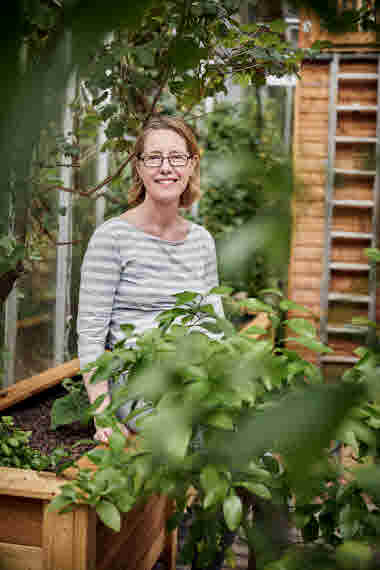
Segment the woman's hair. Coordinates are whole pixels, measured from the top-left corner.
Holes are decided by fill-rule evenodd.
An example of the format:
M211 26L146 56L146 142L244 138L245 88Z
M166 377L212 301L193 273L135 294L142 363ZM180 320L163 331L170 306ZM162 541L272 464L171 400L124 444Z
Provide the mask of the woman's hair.
M194 157L199 157L199 150L194 132L190 126L185 123L183 119L173 116L158 115L152 117L147 123L138 137L135 144L134 153L132 160L132 172L133 184L128 193L128 202L130 206L136 206L143 202L145 197L145 187L137 169L137 164L140 156L143 152L146 138L149 133L154 130L171 130L177 133L185 140L189 154ZM200 196L200 169L199 160L197 160L192 174L189 179L187 186L180 198L180 207L189 208Z

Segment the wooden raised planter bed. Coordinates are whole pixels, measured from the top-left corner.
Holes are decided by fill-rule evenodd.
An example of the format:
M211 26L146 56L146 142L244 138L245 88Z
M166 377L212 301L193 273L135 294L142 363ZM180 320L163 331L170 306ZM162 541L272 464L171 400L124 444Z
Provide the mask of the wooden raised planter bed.
M165 497L153 496L146 504L136 507L123 517L121 532L115 533L101 522L93 509L86 505L78 506L73 512L61 514L47 510L50 500L59 493L60 488L68 479L49 473L11 468L0 468L0 570L151 570L159 557L163 557L169 570L176 570L176 533L166 534L166 520L171 515L172 505ZM0 411L26 398L58 383L64 378L79 372L79 364L76 360L21 382L0 392ZM86 458L79 460L83 467Z
M0 570L151 570L161 555L168 570L176 570L177 532L166 534L166 521L172 511L173 505L166 497L153 496L146 504L136 507L123 517L121 532L115 533L101 522L93 509L84 504L69 513L48 512L47 508L51 499L58 494L62 486L68 478L58 477L51 473L11 468L0 468ZM67 377L73 376L79 372L79 361L76 359L0 391L0 412L25 399L57 384ZM267 329L271 323L266 315L259 315L246 325L243 330L254 324ZM78 463L82 467L90 465L84 456ZM189 503L195 498L190 492Z

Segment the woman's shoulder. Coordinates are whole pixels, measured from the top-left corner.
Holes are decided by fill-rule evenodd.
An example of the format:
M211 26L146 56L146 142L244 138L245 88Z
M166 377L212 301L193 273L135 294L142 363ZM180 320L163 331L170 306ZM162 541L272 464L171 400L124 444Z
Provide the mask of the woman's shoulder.
M214 243L214 239L208 230L203 226L194 222L191 222L191 228L193 235L207 244L212 243Z
M127 234L131 233L132 229L131 225L129 224L119 216L108 219L101 223L95 230L93 234L95 236L99 236L110 237L115 236L119 237L121 233Z

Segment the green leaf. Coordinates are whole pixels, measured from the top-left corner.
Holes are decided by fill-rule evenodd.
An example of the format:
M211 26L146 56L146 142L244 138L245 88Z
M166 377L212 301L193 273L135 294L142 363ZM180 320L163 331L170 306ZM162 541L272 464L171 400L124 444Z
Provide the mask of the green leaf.
M283 297L284 293L280 290L275 288L267 288L259 291L260 296L267 294L271 294L276 295L280 297Z
M228 490L228 483L226 479L220 475L214 466L208 464L202 471L200 477L200 482L202 487L205 492L205 497L203 503L203 507L206 509L211 507L219 502L223 501Z
M243 510L241 501L237 494L232 490L224 501L223 506L223 512L226 523L228 527L231 531L237 530L240 524L242 518L242 514Z
M241 332L241 334L246 335L258 334L260 335L267 334L268 332L266 329L253 325Z
M199 295L198 293L189 291L183 291L185 292L178 293L174 295L176 298L176 305L180 305L188 303L190 303L196 299Z
M251 298L241 301L238 304L243 308L250 312L254 313L261 312L267 312L272 313L273 311L273 307L257 299Z
M224 286L218 286L213 288L209 291L208 295L212 295L214 294L218 295L227 296L231 295L234 289L232 287Z
M253 494L254 494L258 496L263 499L270 500L272 496L270 490L264 485L260 483L255 483L248 481L244 481L242 482L238 482L233 485L236 487L243 487Z
M280 20L276 20L270 23L270 28L272 32L278 33L282 33L286 31L287 26L286 21L278 19Z
M213 305L211 304L204 304L199 308L199 312L201 313L205 313L210 315L216 317L215 309Z
M202 487L206 493L213 489L215 487L219 485L220 481L220 477L219 473L216 468L212 465L208 465L201 471L200 478L200 482Z
M217 412L208 416L207 421L207 425L211 425L211 426L226 430L234 430L234 424L232 420L231 416L224 412Z
M365 317L353 317L351 321L352 325L361 326L365 326L375 328L377 328L377 323Z
M182 72L199 64L200 60L207 58L208 53L208 49L200 47L191 39L178 37L173 44L168 54L172 64L175 66L178 72Z
M332 353L333 351L332 349L324 345L320 342L311 338L307 337L290 337L285 340L289 341L293 341L298 343L306 347L315 352L320 353Z
M110 502L106 500L101 500L96 506L96 511L103 523L110 528L116 532L119 532L121 527L121 516L117 508Z
M311 46L311 49L319 51L323 49L331 49L335 46L334 45L331 41L325 40L315 40Z
M377 248L365 248L364 251L365 255L372 261L377 263L380 262L380 250Z
M286 311L290 310L306 312L311 312L311 310L307 307L298 304L288 299L285 299L281 301L279 305L281 310Z
M221 329L219 325L217 323L213 322L202 322L201 325L202 329L204 329L214 334L216 334L221 333Z
M295 319L290 319L286 321L287 326L299 334L307 337L314 338L316 337L317 333L315 326L309 321L305 319L299 318L293 318Z
M120 432L113 430L113 431L109 439L110 448L115 452L115 453L120 454L123 452L126 445L126 439L124 435Z
M121 323L120 328L124 334L125 338L127 339L131 337L132 336L135 329L135 325L127 323L128 324L122 324Z
M89 405L88 399L74 391L61 398L58 398L54 401L51 412L51 429L55 430L58 426L70 424L76 421L81 421L82 423L85 419L85 414Z
M48 511L51 512L56 511L60 511L65 508L69 506L68 505L72 504L72 502L71 498L66 497L62 494L57 495L59 496L54 497L48 506ZM73 509L74 507L76 505L73 505Z

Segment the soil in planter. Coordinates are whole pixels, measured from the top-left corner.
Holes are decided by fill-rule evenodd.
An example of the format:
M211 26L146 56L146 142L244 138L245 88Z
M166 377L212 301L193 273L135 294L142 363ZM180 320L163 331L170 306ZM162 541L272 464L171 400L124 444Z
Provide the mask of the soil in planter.
M95 431L92 421L88 426L75 422L67 426L58 427L55 431L50 428L51 420L51 408L55 399L67 395L67 391L60 385L48 389L17 404L1 412L1 416L12 416L17 427L25 431L31 431L30 446L44 454L50 454L55 448L60 447L69 448L82 439L93 439ZM78 458L95 445L95 441L93 445L81 445L72 450L72 455L75 459Z

